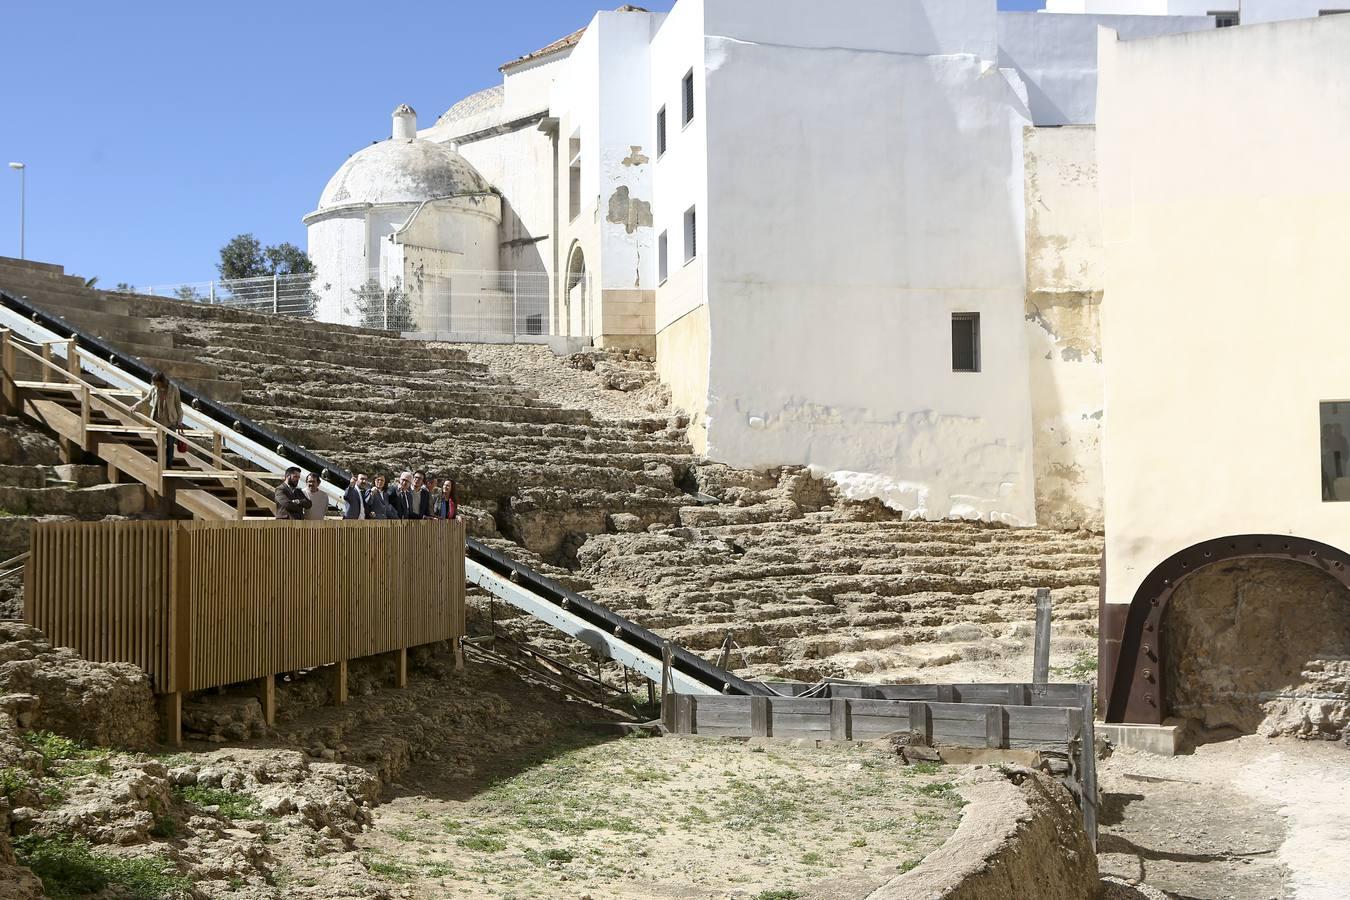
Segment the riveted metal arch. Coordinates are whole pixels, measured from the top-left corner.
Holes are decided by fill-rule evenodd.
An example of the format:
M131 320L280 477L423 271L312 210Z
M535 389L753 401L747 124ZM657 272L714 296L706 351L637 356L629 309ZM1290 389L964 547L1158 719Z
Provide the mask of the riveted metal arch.
M1215 564L1240 559L1286 559L1310 565L1350 587L1350 554L1331 545L1290 535L1252 534L1223 537L1199 543L1169 557L1144 579L1126 611L1119 606L1102 605L1099 671L1100 684L1110 686L1103 718L1109 723L1161 724L1167 714L1166 703L1167 690L1163 648L1166 637L1163 630L1168 603L1177 587L1193 574Z

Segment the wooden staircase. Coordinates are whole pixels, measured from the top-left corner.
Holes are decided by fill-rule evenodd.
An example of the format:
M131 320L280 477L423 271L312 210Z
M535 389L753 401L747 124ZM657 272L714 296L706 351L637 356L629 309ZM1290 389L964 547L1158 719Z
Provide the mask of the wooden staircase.
M104 462L113 481L123 477L141 483L168 508L176 506L196 519L220 520L274 517L273 488L281 476L253 465L223 448L220 433L211 431L172 432L131 407L144 396L136 391L114 388L83 370L82 361L93 358L73 340L30 343L7 329L0 329L0 375L3 379L3 404L8 412L29 417L56 434L69 457L84 452ZM169 441L177 441L187 449L176 453L172 468L166 465Z

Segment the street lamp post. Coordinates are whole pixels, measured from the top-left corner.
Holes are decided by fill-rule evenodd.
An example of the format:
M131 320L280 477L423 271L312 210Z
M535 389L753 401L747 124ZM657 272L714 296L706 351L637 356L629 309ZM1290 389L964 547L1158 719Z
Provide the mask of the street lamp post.
M21 162L9 162L9 168L19 171L20 177L20 260L25 259L25 203L26 181L26 165Z

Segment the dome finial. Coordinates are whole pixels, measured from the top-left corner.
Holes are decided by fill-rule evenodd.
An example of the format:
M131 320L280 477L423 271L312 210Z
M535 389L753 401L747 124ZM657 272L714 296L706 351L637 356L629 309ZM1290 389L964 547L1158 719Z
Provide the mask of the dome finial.
M396 140L414 140L416 136L416 111L409 105L405 103L399 105L393 112L392 138Z

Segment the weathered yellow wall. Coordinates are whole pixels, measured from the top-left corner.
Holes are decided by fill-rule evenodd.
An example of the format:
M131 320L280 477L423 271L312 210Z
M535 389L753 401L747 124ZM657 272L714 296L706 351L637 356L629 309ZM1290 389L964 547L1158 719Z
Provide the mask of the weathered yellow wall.
M1350 399L1347 323L1350 312L1350 165L1350 17L1334 16L1121 43L1103 32L1097 134L1107 272L1104 312L1107 603L1129 603L1142 580L1165 558L1203 540L1238 534L1290 534L1350 550L1350 505L1321 501L1319 401Z
M598 346L640 350L650 356L656 354L655 327L655 290L620 290L606 289L601 292L602 296L600 307L601 322L596 341Z
M707 424L706 419L709 361L708 307L700 305L672 323L657 334L657 370L663 382L670 388L674 405L690 416L688 436L696 452L702 454L707 450Z
M1104 267L1098 197L1095 134L1091 126L1069 126L1054 128L1025 128L1025 163L1027 275L1026 314L1033 425L1033 455L1037 523L1053 527L1103 529L1103 488L1101 450L1103 390L1100 320Z

